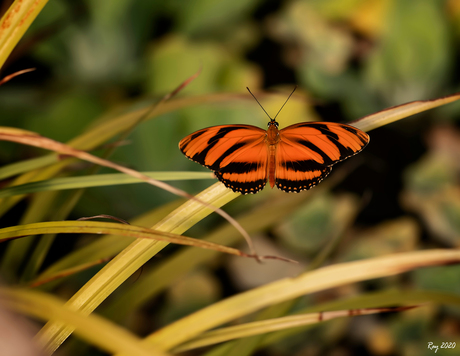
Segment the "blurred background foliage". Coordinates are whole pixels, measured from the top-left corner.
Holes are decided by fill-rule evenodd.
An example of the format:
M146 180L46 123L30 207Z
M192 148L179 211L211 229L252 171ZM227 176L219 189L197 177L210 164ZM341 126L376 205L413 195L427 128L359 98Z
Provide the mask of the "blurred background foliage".
M0 87L0 124L34 131L65 143L96 123L152 104L202 67L201 75L180 93L179 97L205 97L217 93L246 94L248 85L273 116L296 83L300 88L278 117L281 128L300 121L317 120L347 122L396 104L438 97L459 91L460 2L455 0L285 0L171 0L167 1L149 0L50 0L3 67L2 76L33 66L37 71L18 77ZM417 249L460 246L460 105L456 103L372 131L370 145L358 156L338 166L323 184L300 198L267 188L258 195L239 198L224 209L236 216L243 216L260 206L297 198L295 207L264 218L272 220L268 228L258 231L255 239L260 253L284 255L300 261L300 267L284 264L257 266L253 261L221 257L171 283L166 290L131 313L124 323L142 335L223 297L298 272L310 265L329 242L333 244L329 257L315 266ZM431 355L426 342L456 341L460 348L460 311L452 307L430 306L395 315L357 317L327 322L265 348L259 355ZM204 126L239 123L265 126L268 119L251 98L237 98L219 103L194 105L142 123L129 137L129 143L118 148L110 159L142 171L205 170L183 157L176 145L182 137ZM143 184L87 189L69 218L106 213L129 220L176 199L170 194ZM459 293L460 267L438 267L313 295L299 302L302 306L353 296L366 291L416 288ZM1 142L0 161L2 165L42 155L38 149ZM93 238L56 238L44 269L69 252L91 242ZM67 279L55 292L68 297L95 272L94 268ZM17 223L29 201L23 201L0 220L3 227ZM187 234L200 237L223 222L214 215ZM193 194L210 184L210 180L173 183ZM77 355L79 348L70 342L66 352ZM169 246L162 258L175 253L179 248ZM86 166L80 162L69 169L80 170ZM98 350L85 350L85 354L98 355ZM152 261L145 269L155 268L158 261ZM12 2L2 1L3 12ZM63 201L71 192L60 192Z

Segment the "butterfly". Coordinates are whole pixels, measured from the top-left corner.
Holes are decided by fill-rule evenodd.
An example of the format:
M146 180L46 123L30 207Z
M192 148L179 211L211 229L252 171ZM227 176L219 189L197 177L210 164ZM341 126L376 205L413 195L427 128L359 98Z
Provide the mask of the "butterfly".
M229 189L243 194L256 193L263 189L268 180L272 188L276 185L278 189L287 192L298 192L309 189L321 182L331 171L333 165L350 157L362 151L369 142L369 136L364 132L350 125L330 122L306 122L294 124L279 130L279 124L275 121L277 116L288 100L286 101L273 119L267 114L270 119L267 130L251 125L222 125L205 128L188 135L179 142L179 148L186 157L212 170L217 178Z

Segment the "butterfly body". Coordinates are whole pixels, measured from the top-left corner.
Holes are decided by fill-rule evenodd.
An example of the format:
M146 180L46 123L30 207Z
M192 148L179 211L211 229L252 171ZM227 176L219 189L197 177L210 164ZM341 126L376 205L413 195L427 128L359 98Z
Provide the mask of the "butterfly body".
M267 144L268 148L269 161L267 171L268 169L268 178L271 188L273 188L275 184L276 160L276 152L277 146L280 140L280 137L278 127L278 123L275 121L269 121L268 127L265 139L265 143Z
M279 130L277 121L271 119L266 130L250 125L223 125L211 127L196 131L180 141L179 148L188 158L214 171L215 175L226 187L243 194L256 193L262 189L268 181L272 189L275 185L281 190L287 192L298 192L309 189L317 184L330 173L332 165L360 152L369 143L369 136L362 131L349 125L336 123L322 122L308 122L295 124Z

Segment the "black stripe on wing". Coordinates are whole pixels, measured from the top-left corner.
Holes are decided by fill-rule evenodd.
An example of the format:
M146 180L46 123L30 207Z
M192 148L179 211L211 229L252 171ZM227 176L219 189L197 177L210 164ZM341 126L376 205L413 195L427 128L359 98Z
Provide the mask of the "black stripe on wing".
M215 175L219 181L220 181L228 188L234 191L234 192L238 192L244 195L249 194L254 194L258 192L263 189L268 179L259 179L255 180L243 181L240 179L226 179L225 177L230 175L234 178L235 174L224 172L217 172L216 170Z
M219 163L227 156L236 150L240 148L246 144L244 143L240 143L236 144L231 147L218 159L211 165L204 164L207 156L208 156L210 150L211 150L217 145L222 138L230 132L237 130L241 130L241 128L239 127L226 126L219 129L216 134L211 137L205 142L206 147L202 151L198 152L192 156L187 155L187 146L194 143L202 145L204 142L194 141L195 139L199 139L203 134L207 133L206 129L201 130L195 133L190 135L190 139L189 142L182 146L180 148L183 153L192 160L201 164L213 170L219 169Z
M307 167L303 167L302 170L293 171L289 171L286 175L282 175L287 178L277 178L275 180L277 188L285 192L291 193L292 192L297 193L304 190L308 190L318 184L331 172L332 168L330 167L323 167L317 170L307 170Z
M250 146L264 139L265 131L254 126L246 125L223 125L200 130L186 137L179 143L179 147L183 154L192 160L214 171L219 170L222 166L222 161L233 155L236 157L239 155L238 150L242 149L246 146Z
M319 155L322 159L317 161L323 165L330 166L346 159L360 152L365 148L369 141L369 136L362 131L346 124L330 123L320 123L311 122L307 123L295 124L281 130L282 140L291 145L301 145L311 152L312 156Z
M262 156L260 161L244 162L232 162L220 170L215 172L216 177L228 188L232 189L235 192L239 192L243 194L256 193L261 190L262 190L266 183L267 179L266 169L267 165L267 158Z
M339 141L339 136L335 133L330 130L339 127L351 133L359 139L361 143L364 147L368 144L369 140L369 136L364 132L350 125L344 124L335 123L315 122L308 122L304 123L296 124L290 126L303 127L310 127L319 130L322 134L332 138Z

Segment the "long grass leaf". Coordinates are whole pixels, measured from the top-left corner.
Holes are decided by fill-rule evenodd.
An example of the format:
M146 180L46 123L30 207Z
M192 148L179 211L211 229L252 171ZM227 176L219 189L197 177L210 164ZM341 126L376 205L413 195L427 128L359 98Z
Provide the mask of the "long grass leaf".
M29 27L39 13L49 0L15 0L14 2L0 20L0 69L12 51Z
M315 324L333 319L354 316L375 314L389 312L403 311L414 308L410 307L378 308L366 308L320 312L305 314L300 314L265 320L246 323L239 325L221 328L207 332L192 340L181 345L173 350L174 353L187 351L193 349L211 345L236 339L244 338L256 335L270 333L276 331L301 327L302 326Z
M126 330L96 315L86 316L71 310L65 306L63 302L50 295L34 291L26 290L0 288L0 300L2 304L17 311L46 321L51 319L58 320L74 327L77 335L94 345L99 347L111 353L120 352L129 355L157 356L166 355L165 353L158 351L147 345L143 345L138 337L130 333Z
M74 250L51 265L34 280L30 283L42 282L41 281L52 278L63 271L75 268L83 264L92 264L102 259L106 259L114 256L128 246L135 238L131 238L126 236L112 235L104 235L82 247ZM175 201L143 214L137 218L133 219L131 223L137 226L150 226L153 222L157 222L166 216L179 206L182 201Z
M110 234L134 237L141 239L147 239L197 247L208 249L245 257L252 257L236 249L203 240L196 239L167 232L161 231L130 225L109 222L85 221L54 221L52 222L45 222L22 225L16 225L11 227L0 229L0 242L1 242L24 236L46 234L69 233L74 233L79 234L83 233L96 234Z
M166 246L167 242L137 239L111 261L70 299L67 304L70 309L80 311L84 314L89 314L103 301L122 283L147 261ZM178 234L182 233L212 212L209 208L194 200L189 200L152 228L156 230ZM48 352L55 350L74 330L70 327L54 322L49 322L40 332L39 336ZM218 207L227 203L240 195L226 189L222 184L217 183L196 196L201 200Z
M25 260L25 256L29 254L33 245L36 240L35 237L26 237L8 243L6 250L1 260L1 273L3 277L10 281L19 276L19 269ZM55 204L55 200L58 192L43 192L34 195L31 199L24 214L22 216L19 223L22 224L26 224L46 219L48 212L54 208Z
M184 248L166 260L159 262L153 270L145 268L141 278L115 299L108 300L101 308L101 314L108 316L113 319L122 321L128 313L139 308L188 273L201 266L214 262L218 255L215 251ZM307 192L301 195L285 195L275 200L268 198L266 202L260 204L254 209L237 218L238 222L251 234L263 231L275 225L284 219L312 196L323 192L324 188L318 187L318 189ZM242 237L229 224L225 224L210 233L204 240L227 246L231 246L241 241Z
M411 102L392 107L386 109L370 115L368 115L360 119L350 123L354 126L364 131L370 131L374 129L421 112L440 106L456 101L460 99L460 93L456 93L451 95L440 98L430 100L416 101Z
M37 133L8 127L0 127L0 140L4 140L42 148L60 153L64 155L72 156L95 164L117 170L121 172L140 179L150 184L165 190L173 194L194 200L206 205L224 218L240 232L246 240L250 250L251 255L257 255L250 237L244 229L228 214L219 208L208 204L189 194L182 190L165 183L146 176L135 170L131 169L101 158L80 150L75 149L70 146L54 140L41 136Z
M50 154L45 156L40 157L26 160L20 162L16 162L11 164L0 167L0 180L2 180L22 173L32 171L58 162L60 157L56 154Z
M428 250L406 253L402 253L359 261L333 265L302 274L296 278L284 279L226 299L203 309L164 328L149 336L146 341L164 350L168 350L212 328L258 310L264 307L278 303L310 293L369 279L391 276L422 267L460 263L460 250Z
M137 178L121 174L103 174L87 176L57 178L18 185L13 186L6 188L0 190L0 198L4 198L16 195L27 194L43 191L62 190L105 186L122 185L127 184L142 183L143 181ZM151 178L161 181L191 180L196 179L214 179L212 172L140 172Z
M302 309L297 311L300 313L306 313L318 311L363 308L371 308L400 305L409 305L433 303L444 305L453 305L460 306L460 296L452 293L426 290L385 290L383 291L366 293L361 295L329 302L323 303ZM259 346L264 347L306 330L310 327L308 326L292 330L287 330L275 332L267 335Z

